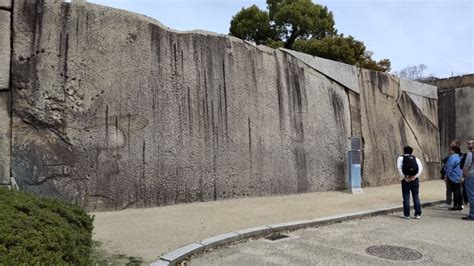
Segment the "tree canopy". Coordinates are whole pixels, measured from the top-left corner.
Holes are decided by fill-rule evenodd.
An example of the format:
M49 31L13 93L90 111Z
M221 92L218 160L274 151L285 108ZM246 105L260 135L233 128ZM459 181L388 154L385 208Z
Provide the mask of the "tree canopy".
M338 34L336 29L333 15L326 6L315 4L310 0L266 0L268 11L264 11L253 5L247 8L242 8L237 14L232 17L230 29L230 35L257 43L266 45L275 48L282 47L349 64L378 71L389 71L391 63L389 59L384 59L377 62L372 59L373 52L367 50L363 42L356 40L351 36L346 37L342 34Z

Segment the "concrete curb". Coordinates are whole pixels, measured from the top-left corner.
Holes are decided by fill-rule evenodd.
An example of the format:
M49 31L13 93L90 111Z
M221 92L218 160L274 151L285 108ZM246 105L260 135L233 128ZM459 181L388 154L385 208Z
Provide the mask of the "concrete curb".
M354 219L357 219L386 214L404 210L402 206L398 206L394 207L387 207L372 209L365 211L351 213L324 217L320 218L287 222L274 224L246 229L214 236L188 245L182 247L163 255L156 261L149 265L156 266L175 265L189 256L200 252L206 249L213 248L231 243L240 240L259 236L263 236L272 233L316 226L322 226ZM445 202L441 200L439 201L432 201L423 203L421 207L425 207Z

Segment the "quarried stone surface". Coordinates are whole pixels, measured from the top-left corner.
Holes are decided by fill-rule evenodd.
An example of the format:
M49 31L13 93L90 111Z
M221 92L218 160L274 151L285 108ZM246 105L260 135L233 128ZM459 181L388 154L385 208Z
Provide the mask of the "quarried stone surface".
M183 202L214 200L232 197L295 193L341 189L345 186L345 151L351 131L349 105L346 89L285 52L279 51L267 52L237 40L219 36L167 31L149 19L121 11L84 3L63 3L59 1L15 1L15 29L22 34L15 35L14 50L14 158L13 173L22 188L74 199L95 209L155 206Z
M439 102L438 100L439 111L438 115L439 119L440 143L441 155L446 156L449 148L449 144L452 140L457 139L461 142L462 151L467 151L467 140L474 138L473 127L474 124L473 119L472 112L474 97L474 74L470 74L468 75L460 76L443 79L432 80L426 82L438 87Z
M9 106L10 96L10 92L6 91L0 91L0 185L10 185L10 126L9 112L10 104Z
M57 0L35 1L14 1L14 38L12 62L13 121L12 172L21 188L76 201L93 209L114 209L155 206L186 202L214 200L234 197L285 194L344 189L346 185L346 157L348 138L352 136L361 137L365 146L364 181L366 185L382 185L397 182L395 161L404 144L412 145L425 163L430 162L433 151L425 149L420 139L437 143L434 125L430 86L424 86L420 95L408 88L402 93L398 80L387 74L358 70L354 67L293 52L259 47L234 38L203 32L178 32L169 30L150 18L118 10L77 1L70 3ZM421 97L414 100L406 91Z
M10 20L11 22L11 17L10 12L4 10L0 10L0 91L9 89L10 71L10 59L11 47L10 43L11 29ZM2 4L0 1L0 6Z
M11 6L12 0L0 0L0 8L9 9L11 9Z
M399 79L385 73L361 70L361 92L360 96L361 108L362 133L364 144L363 183L369 186L376 186L395 183L400 179L396 167L396 158L403 153L403 147L408 145L413 147L414 153L422 162L425 169L424 173L421 177L422 180L438 178L439 165L439 143L437 127L433 123L425 114L435 113L437 107L435 99L428 98L423 100L429 101L428 112L423 112L401 87Z
M455 127L456 136L462 143L463 151L467 151L467 141L474 139L474 83L470 86L462 87L455 90L455 99L456 129Z

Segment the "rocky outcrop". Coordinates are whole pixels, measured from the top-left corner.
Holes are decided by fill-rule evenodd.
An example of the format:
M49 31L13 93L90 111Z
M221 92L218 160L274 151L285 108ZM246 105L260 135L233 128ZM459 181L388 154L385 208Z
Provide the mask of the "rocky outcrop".
M10 141L11 137L10 130L10 100L11 96L10 91L10 64L11 42L11 0L2 0L0 3L0 186L6 185L10 185Z
M436 166L438 155L428 144L437 145L436 100L425 93L417 94L388 74L372 72L286 50L275 50L250 44L234 38L203 32L175 32L146 17L118 10L80 2L26 0L14 2L14 36L12 61L13 115L12 172L21 188L76 201L93 209L113 209L155 206L185 202L213 200L234 197L297 193L344 189L346 185L346 160L348 137L361 137L365 142L364 183L371 186L398 182L394 163L404 144L411 144L425 164ZM424 179L434 178L425 174Z
M462 151L467 151L467 140L474 138L474 123L472 114L474 98L474 74L467 75L454 77L443 79L438 79L426 81L425 82L438 87L438 99L439 111L438 113L439 123L441 155L443 156L447 154L450 142L455 139L460 140L462 149Z

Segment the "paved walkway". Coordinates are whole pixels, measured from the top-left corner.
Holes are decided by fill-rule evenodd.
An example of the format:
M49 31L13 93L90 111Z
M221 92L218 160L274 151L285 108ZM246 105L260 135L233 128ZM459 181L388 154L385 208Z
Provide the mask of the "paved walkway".
M154 208L140 209L132 209L108 212L95 212L90 214L95 215L93 239L101 242L106 252L112 255L117 254L122 254L141 257L145 263L150 263L158 259L161 255L188 244L217 235L238 230L276 223L317 218L387 207L397 207L401 206L402 197L400 184L382 187L364 188L364 194L359 195L340 192L322 192L293 195L238 199L211 202L184 204ZM420 197L422 202L442 200L445 196L445 186L442 180L420 182Z

